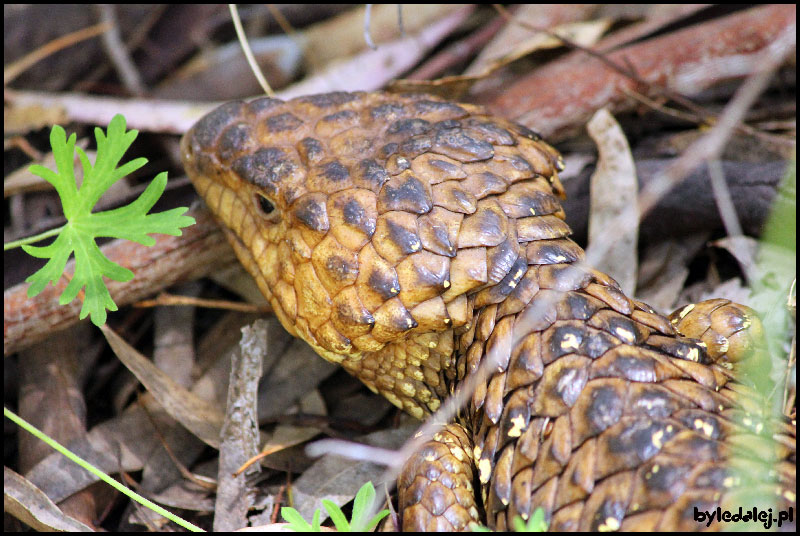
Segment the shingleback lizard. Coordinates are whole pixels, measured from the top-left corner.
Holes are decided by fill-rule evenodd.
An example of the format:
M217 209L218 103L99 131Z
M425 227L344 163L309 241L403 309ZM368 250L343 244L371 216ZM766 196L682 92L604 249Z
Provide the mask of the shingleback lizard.
M693 519L693 512L753 506L737 504L737 478L729 469L734 444L743 448L751 471L770 472L773 481L764 488L784 509L795 504L795 433L792 425L779 421L767 439L756 434L757 396L732 379L731 365L749 352L751 312L724 300L712 300L674 313L670 320L624 295L611 277L582 265L565 278L566 270L583 258L583 250L571 240L560 202L564 192L557 175L563 166L559 153L529 129L487 114L482 108L423 96L339 92L284 101L268 98L224 104L200 120L182 139L183 163L194 185L225 229L230 242L285 328L402 409L420 419L433 412L490 353L496 359L486 381L479 383L467 408L408 462L397 484L403 530L463 530L474 520L504 531L518 513L525 519L542 506L551 530L698 530L706 527ZM537 306L538 314L523 320Z

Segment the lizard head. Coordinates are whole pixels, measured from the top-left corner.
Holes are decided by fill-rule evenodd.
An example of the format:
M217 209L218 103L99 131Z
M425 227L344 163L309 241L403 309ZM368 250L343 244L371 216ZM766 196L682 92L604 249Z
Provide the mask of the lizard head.
M524 127L484 115L482 108L419 96L401 96L378 93L333 93L283 101L268 98L224 104L200 120L182 139L182 157L187 173L213 213L223 223L230 242L286 329L305 340L328 361L356 360L412 333L439 332L468 323L472 313L466 295L500 282L525 255L514 225L517 217L561 212L556 196L563 193L556 173L561 164L557 152Z

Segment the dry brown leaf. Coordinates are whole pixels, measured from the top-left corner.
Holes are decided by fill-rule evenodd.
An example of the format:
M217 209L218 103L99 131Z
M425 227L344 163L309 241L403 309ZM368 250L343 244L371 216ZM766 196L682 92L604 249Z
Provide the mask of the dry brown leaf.
M196 379L192 387L192 392L204 399L213 401L221 407L225 404L230 373L230 352L238 351L238 343L241 337L241 328L252 323L259 318L257 314L233 312L225 312L212 327L201 334L196 349L196 362L192 377ZM273 360L277 359L290 340L290 336L286 334L282 339L276 340L274 333L286 333L280 327L280 331L270 330L269 355L264 364L266 371L273 364ZM271 317L266 320L272 324ZM275 356L271 354L275 349Z
M601 247L606 252L595 267L613 277L627 295L632 295L636 285L637 247L639 218L638 209L638 184L635 166L625 134L608 109L600 109L586 126L589 134L598 146L599 157L597 167L591 179L591 207L587 257L593 257L593 250Z
M187 388L192 384L192 372L196 357L194 342L196 308L190 307L181 307L163 306L155 308L154 312L153 363L179 384ZM182 297L191 298L198 298L201 288L200 282L189 282L177 286L172 290Z
M472 75L456 75L443 77L432 81L403 79L393 81L387 86L389 91L400 93L409 92L428 93L452 100L457 100L463 97L471 88L474 83L488 77L496 70L536 51L557 48L563 46L563 41L555 36L541 32L534 34L529 38L518 44L514 50L490 62L481 73ZM552 31L556 34L584 46L590 46L597 42L611 25L611 19L601 19L593 21L569 23L559 26Z
M485 71L488 65L511 50L515 49L519 43L532 35L532 31L522 24L527 24L542 28L550 29L571 22L585 20L591 18L598 9L598 5L586 4L522 4L509 10L514 21L507 21L504 28L480 52L477 57L466 70L465 75L475 75Z
M487 72L501 67L539 50L544 50L562 47L564 42L561 38L586 47L590 47L599 41L609 28L613 21L609 17L588 21L572 22L560 25L551 30L552 33L536 32L529 31L532 35L516 45L513 50L493 60L488 65Z
M435 80L426 80L398 79L390 82L387 86L387 90L394 93L424 93L438 96L445 99L452 100L460 100L472 87L476 82L491 74L491 71L477 76L455 75L442 77Z
M39 489L26 479L9 468L4 466L4 511L36 530L42 532L58 531L71 532L93 532L91 528L75 519L65 514Z
M186 480L181 480L160 491L162 492L148 494L148 498L157 503L166 507L208 513L214 511L214 496L210 493L208 489Z
M259 461L264 466L278 471L291 472L304 472L315 461L307 456L300 445L320 434L320 429L316 427L309 427L290 424L279 424L267 438L261 450L263 456L266 456ZM318 391L314 390L308 393L300 402L297 407L301 413L309 415L326 415L327 413L323 399ZM293 407L289 413L294 413Z
M111 329L102 325L101 330L114 352L120 360L142 383L171 416L183 425L209 446L219 449L220 433L224 417L221 411L215 406L179 385L131 346Z
M295 483L292 490L294 506L305 519L311 519L316 508L321 508L321 499L329 499L340 507L353 499L361 486L369 480L374 483L378 500L383 497L382 480L384 468L376 463L347 459L338 456L328 455L315 462ZM366 435L359 442L383 448L398 449L419 426L417 422L412 422L399 429L381 431ZM329 516L323 508L321 519L324 521Z
M645 250L639 269L638 281L639 285L636 296L662 314L670 314L678 304L676 303L689 274L688 264L706 243L711 233L705 232L677 240L672 239L657 243Z
M152 494L163 491L175 486L190 486L190 490L198 486L188 481L176 463L182 464L184 468L192 467L207 446L189 431L169 416L162 412L154 414L150 427L156 426L164 441L171 451L167 451L160 439L158 448L153 451L146 460L143 468L140 483L141 490L147 492L147 496L153 500ZM201 492L208 494L208 488L202 488ZM168 501L160 504L172 505Z
M729 236L712 242L712 245L726 250L736 258L745 273L751 273L756 265L756 256L759 250L759 241L751 237L740 235L738 236Z
M67 111L64 107L41 105L37 103L32 103L28 105L13 106L4 108L4 134L7 136L13 134L23 134L56 124L64 124L68 122L68 116Z
M701 296L701 300L712 299L728 299L733 302L749 306L752 304L751 295L751 289L744 285L743 281L737 277L723 282L715 286Z
M163 99L183 99L188 93L198 100L234 100L256 94L262 91L242 51L241 44L236 41L210 49L205 48L200 50L199 54L173 73L156 90L154 96ZM297 39L282 34L260 38L248 38L248 42L258 64L272 87L279 88L288 84L300 69L303 52ZM231 84L230 80L236 80L236 84Z
M252 277L244 268L240 263L234 263L209 275L209 278L221 286L235 293L248 303L259 306L268 305L268 303L261 293Z
M155 435L150 419L141 406L132 406L129 410L92 428L87 435L77 440L69 442L66 447L109 475L121 471L140 471L156 448L162 448L160 439ZM57 503L98 480L96 476L79 467L59 453L53 452L25 474L26 478ZM152 401L143 398L143 403L149 405L151 414L155 416L161 411Z
M259 418L268 418L282 415L284 411L295 404L310 391L317 388L320 382L338 370L337 366L322 359L304 342L298 339L292 339L291 343L273 368L265 376L261 383L259 390Z
M275 429L263 445L261 449L261 455L267 455L278 452L289 447L305 442L320 433L320 429L313 427L307 427L285 424L279 424ZM315 415L322 416L327 415L325 404L318 390L313 390L304 396L298 404L300 413L308 415Z
M336 405L330 414L337 419L353 421L365 426L374 426L391 410L396 407L382 396L360 390L338 399Z

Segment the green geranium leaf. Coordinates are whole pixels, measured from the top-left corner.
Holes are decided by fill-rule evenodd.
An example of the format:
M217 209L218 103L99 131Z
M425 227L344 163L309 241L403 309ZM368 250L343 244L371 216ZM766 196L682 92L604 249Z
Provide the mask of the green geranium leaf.
M100 198L115 182L143 166L148 161L144 158L138 158L120 166L120 161L139 133L135 130L127 131L124 116L118 114L111 120L107 133L96 127L97 155L93 165L84 151L75 147L76 135L72 134L68 140L63 128L57 125L51 131L50 142L58 171L51 170L39 165L33 165L28 169L53 185L59 195L67 222L54 242L45 247L22 245L25 251L35 257L49 259L45 266L25 280L31 284L28 290L28 297L37 296L51 281L54 285L61 277L69 257L75 255L75 273L58 300L63 305L70 303L85 287L85 296L80 315L81 320L89 314L94 325L103 325L106 320L106 310L116 311L117 307L107 289L103 277L122 282L132 280L134 273L103 256L95 241L99 237L123 238L148 246L156 243L150 235L156 233L180 236L180 229L195 223L194 219L183 215L188 208L182 207L159 213L147 214L165 190L167 179L166 172L159 174L138 198L129 205L103 212L92 213L93 208ZM84 180L79 190L75 179L73 163L76 150L83 169Z

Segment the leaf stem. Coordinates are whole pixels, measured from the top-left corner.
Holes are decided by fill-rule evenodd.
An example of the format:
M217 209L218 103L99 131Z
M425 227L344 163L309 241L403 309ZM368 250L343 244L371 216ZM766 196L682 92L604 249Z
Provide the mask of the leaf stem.
M52 229L36 235L9 242L4 244L4 251L24 245L28 245L59 234L64 229L66 225Z

